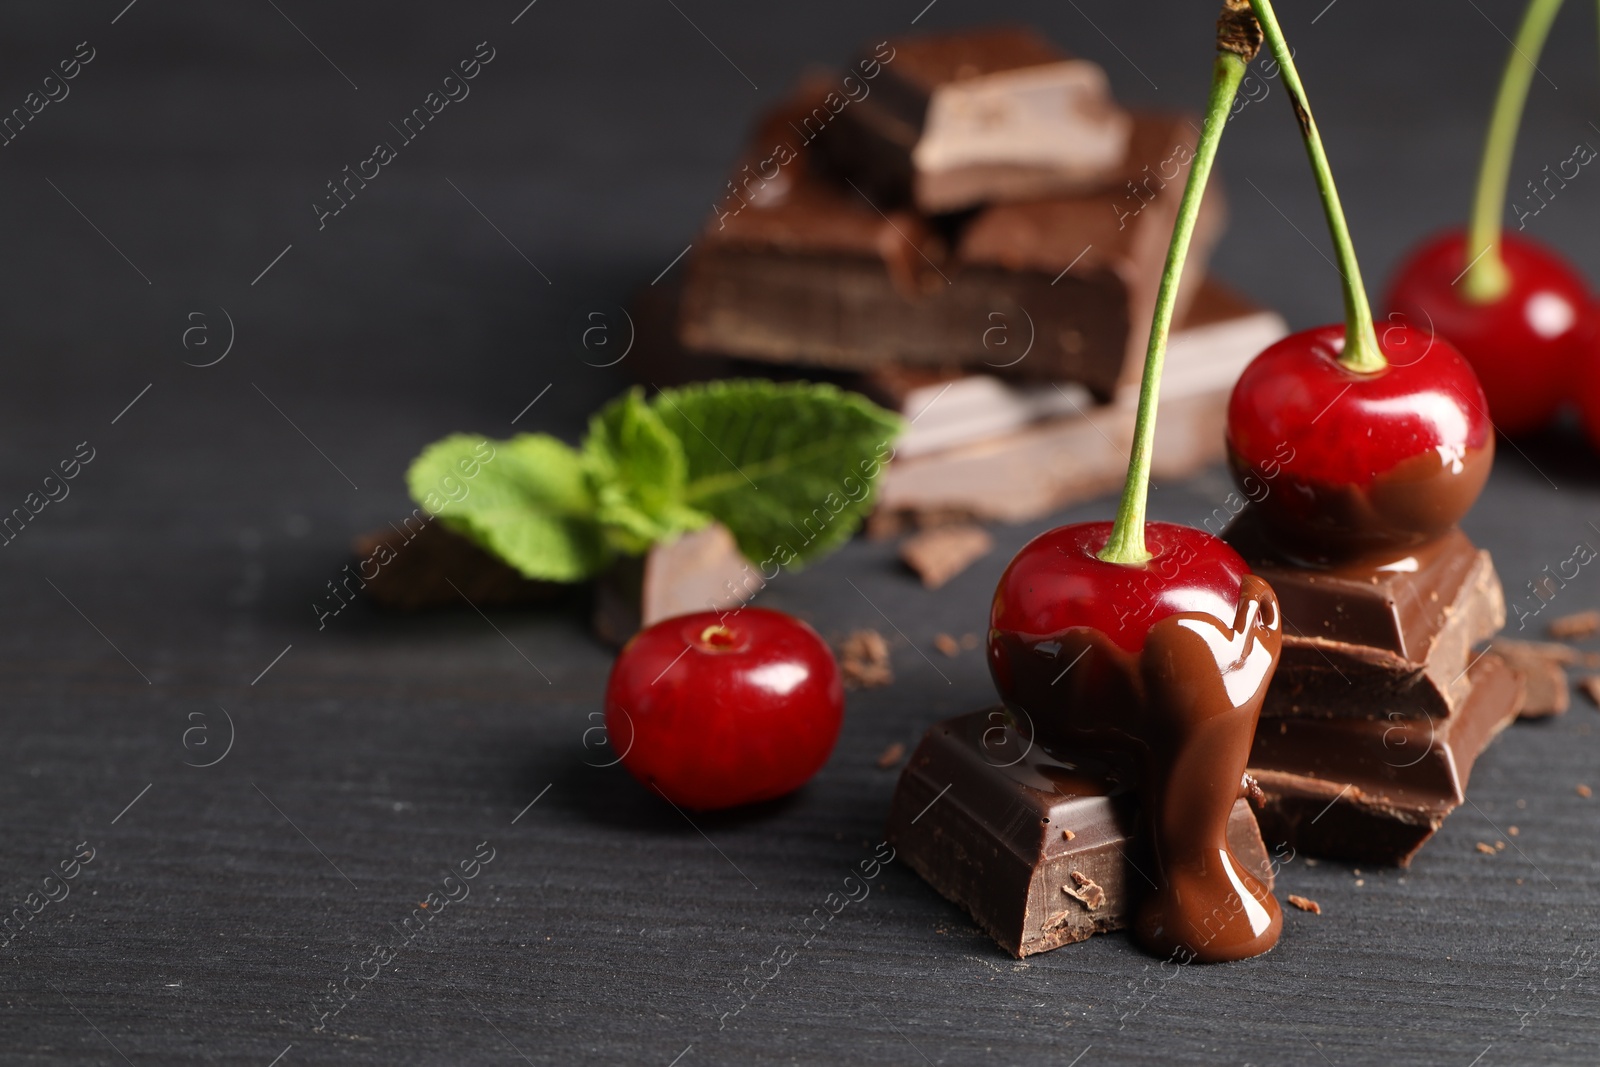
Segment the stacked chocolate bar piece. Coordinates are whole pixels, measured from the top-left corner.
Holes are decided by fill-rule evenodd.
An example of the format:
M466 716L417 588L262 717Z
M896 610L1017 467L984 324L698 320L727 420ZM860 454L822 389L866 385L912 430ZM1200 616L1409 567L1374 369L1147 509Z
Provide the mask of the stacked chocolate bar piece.
M1474 761L1492 739L1518 716L1523 700L1523 679L1498 653L1476 649L1500 630L1506 618L1502 587L1487 552L1477 549L1458 528L1398 558L1315 568L1298 565L1274 550L1256 515L1248 508L1228 530L1227 539L1274 588L1283 613L1285 642L1258 728L1249 768L1265 794L1259 815L1267 840L1289 842L1301 853L1357 862L1406 865L1451 811L1462 804Z
M1111 99L1103 71L1022 30L1004 29L886 41L864 52L845 75L812 75L761 121L689 257L679 292L641 318L670 320L669 336L652 338L659 358L635 362L654 381L747 374L825 378L860 390L912 419L880 492L885 511L1018 521L1039 516L1120 484L1132 435L1138 378L1164 257L1199 129L1189 116L1124 111ZM1243 364L1286 330L1278 316L1252 306L1205 276L1205 262L1224 225L1224 208L1215 184L1204 205L1177 305L1178 325L1169 351L1156 475L1181 476L1220 459L1225 400Z

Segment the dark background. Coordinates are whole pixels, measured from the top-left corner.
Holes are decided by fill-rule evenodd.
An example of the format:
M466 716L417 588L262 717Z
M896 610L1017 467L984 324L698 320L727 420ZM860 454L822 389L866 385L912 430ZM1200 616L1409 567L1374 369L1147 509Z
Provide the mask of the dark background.
M980 656L932 654L934 634L978 632L1003 562L1041 525L997 529L998 551L938 593L925 592L893 562L893 546L860 542L764 595L832 636L874 625L894 641L895 685L852 695L837 754L813 783L788 801L690 823L637 788L590 733L610 658L570 609L392 619L357 604L318 630L312 606L345 563L351 536L409 511L400 474L421 445L451 430L576 432L626 375L588 367L573 324L654 279L693 238L753 117L810 64L839 64L867 41L998 18L1028 23L1105 66L1125 101L1197 110L1207 86L1214 3L1181 2L752 4L690 0L622 4L537 1L446 5L99 1L7 7L0 21L0 111L12 108L84 40L97 56L0 156L0 512L15 506L84 440L96 459L0 556L0 893L9 912L82 840L97 850L65 901L48 905L0 954L0 1061L10 1063L951 1063L1589 1063L1595 1039L1596 807L1573 787L1596 778L1592 707L1508 732L1479 762L1467 804L1405 873L1290 862L1278 887L1319 899L1322 917L1290 912L1279 948L1246 964L1165 972L1118 935L1015 963L903 867L892 866L737 1017L726 988L781 946L878 841L895 777L872 766L885 746L992 697ZM1482 127L1520 5L1504 0L1284 2L1281 11L1327 141L1375 296L1405 246L1466 212ZM1230 126L1221 157L1234 223L1215 260L1218 273L1303 326L1339 317L1337 280L1294 125L1277 86ZM1503 450L1489 491L1465 525L1498 560L1510 597L1600 534L1594 457L1557 433ZM1600 69L1592 9L1570 5L1536 78L1512 187L1599 138ZM452 906L321 1034L313 1003L485 839L497 852L465 902ZM483 40L497 53L471 87L320 233L311 204ZM1528 227L1597 274L1600 179L1584 172ZM1221 470L1154 494L1153 517L1197 523L1230 488ZM1594 571L1584 571L1544 617L1600 603ZM1515 847L1491 857L1473 849L1516 823ZM1060 518L1108 515L1104 500Z

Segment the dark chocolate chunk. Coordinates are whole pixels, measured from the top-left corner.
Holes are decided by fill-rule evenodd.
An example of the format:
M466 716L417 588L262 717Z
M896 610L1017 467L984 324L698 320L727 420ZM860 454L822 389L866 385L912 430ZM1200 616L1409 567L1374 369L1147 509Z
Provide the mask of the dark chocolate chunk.
M1137 116L1119 186L1080 196L991 206L938 224L909 211L874 204L869 194L820 172L813 151L790 122L807 113L821 87L813 84L764 122L756 136L760 178L744 178L733 204L720 206L702 233L686 272L680 337L689 348L758 360L865 371L889 363L929 367L965 366L1011 378L1081 382L1101 397L1137 378L1165 250L1197 133L1187 117ZM1179 318L1192 299L1222 224L1220 199L1208 193L1179 300Z
M1021 200L1086 191L1112 180L1125 153L1131 122L1112 100L1104 72L1094 63L1069 58L1032 32L1021 28L994 28L889 40L857 60L845 87L856 89L818 141L834 167L882 202L895 206L908 203L929 214L960 210L991 202Z
M1154 887L1155 865L1141 839L1138 796L1124 776L1110 765L1089 758L1068 760L1050 754L1011 727L1007 713L998 708L963 715L938 723L927 732L901 776L889 815L888 838L902 858L939 892L963 908L1007 951L1020 958L1127 926L1138 901ZM1244 866L1270 887L1275 872L1247 802L1237 802L1228 823L1228 845Z
M463 598L479 607L498 607L548 602L570 587L554 583L531 580L463 536L454 533L433 518L416 514L395 525L357 537L354 547L367 594L378 606L403 612L463 605Z
M1469 669L1470 694L1453 715L1443 719L1279 719L1260 723L1249 765L1266 797L1258 816L1268 840L1284 840L1306 855L1359 862L1406 865L1452 810L1462 803L1474 761L1491 740L1517 717L1522 701L1522 680L1498 655L1486 653Z
M1247 507L1225 536L1277 593L1286 624L1283 654L1262 717L1401 718L1446 717L1461 707L1469 688L1466 670L1475 646L1496 634L1506 619L1503 592L1488 553L1479 550L1456 528L1428 545L1377 562L1361 561L1325 568L1301 566L1281 558L1262 535L1252 510Z

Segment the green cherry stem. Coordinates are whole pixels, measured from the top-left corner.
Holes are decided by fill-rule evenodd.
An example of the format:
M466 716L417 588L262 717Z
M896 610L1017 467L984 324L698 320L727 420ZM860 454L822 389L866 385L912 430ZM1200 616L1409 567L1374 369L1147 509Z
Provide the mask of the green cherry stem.
M1097 557L1103 561L1138 566L1152 558L1145 544L1144 529L1160 381L1179 283L1209 176L1232 105L1254 49L1246 55L1226 47L1219 27L1219 45L1204 122L1186 182L1158 290L1140 388L1133 445L1125 484L1110 539Z
M1469 254L1475 257L1465 271L1463 291L1470 303L1489 304L1503 297L1510 287L1511 280L1500 253L1502 218L1515 145L1524 108L1538 59L1563 0L1530 0L1507 61L1488 126L1466 245Z
M1325 151L1292 56L1269 0L1250 0L1250 5L1260 23L1268 45L1282 72L1282 79L1298 120L1324 209L1343 282L1346 333L1344 350L1338 359L1347 369L1370 374L1388 366L1378 343L1368 299L1342 207Z

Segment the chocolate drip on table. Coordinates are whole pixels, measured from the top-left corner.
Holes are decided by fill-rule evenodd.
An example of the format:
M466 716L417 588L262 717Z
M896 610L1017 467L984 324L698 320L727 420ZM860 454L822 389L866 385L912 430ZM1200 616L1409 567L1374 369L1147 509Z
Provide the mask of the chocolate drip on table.
M1239 797L1258 717L1281 648L1281 621L1275 596L1264 580L1247 574L1231 625L1204 613L1180 613L1152 625L1141 653L1128 653L1097 631L1076 626L1059 634L1025 638L998 633L991 662L1010 664L1011 711L1030 722L1035 739L1048 748L1096 751L1127 765L1138 782L1150 845L1157 861L1156 888L1140 906L1134 927L1139 940L1152 951L1189 961L1218 962L1256 956L1275 945L1281 929L1281 912L1270 892L1231 851L1227 835L1228 818Z

